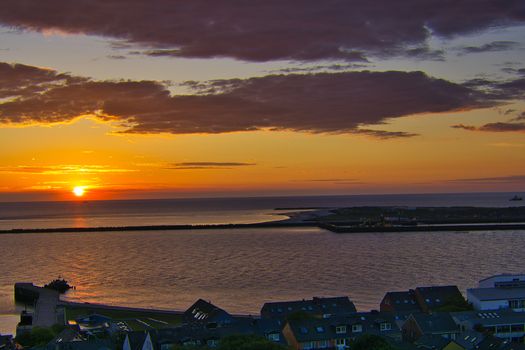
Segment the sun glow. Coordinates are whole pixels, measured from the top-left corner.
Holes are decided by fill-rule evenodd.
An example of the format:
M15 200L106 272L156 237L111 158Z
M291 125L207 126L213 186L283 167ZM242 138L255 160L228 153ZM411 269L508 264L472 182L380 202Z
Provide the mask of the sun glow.
M73 192L75 196L80 197L82 197L85 193L86 187L84 186L77 186L73 188L72 192Z

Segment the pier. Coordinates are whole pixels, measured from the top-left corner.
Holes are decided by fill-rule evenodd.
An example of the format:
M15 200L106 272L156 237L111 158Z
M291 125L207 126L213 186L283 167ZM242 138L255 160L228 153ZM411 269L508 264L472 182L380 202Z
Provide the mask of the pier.
M15 283L15 301L34 304L34 313L32 326L45 327L49 327L57 323L56 313L56 309L59 302L59 294L57 291L41 287L36 286L31 283Z

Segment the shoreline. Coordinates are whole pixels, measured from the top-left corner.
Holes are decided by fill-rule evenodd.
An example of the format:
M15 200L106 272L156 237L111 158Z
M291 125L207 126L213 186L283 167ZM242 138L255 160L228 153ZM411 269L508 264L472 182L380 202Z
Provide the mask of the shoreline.
M298 208L277 208L273 210L291 210L280 214L289 218L269 221L245 223L195 224L172 224L150 225L76 227L28 228L0 229L0 234L57 233L146 231L216 230L271 228L292 228L309 227L322 229L335 233L405 232L470 231L503 230L525 230L525 206L519 207L496 208L460 207L388 207L375 206L371 207L354 207L340 208L336 207Z

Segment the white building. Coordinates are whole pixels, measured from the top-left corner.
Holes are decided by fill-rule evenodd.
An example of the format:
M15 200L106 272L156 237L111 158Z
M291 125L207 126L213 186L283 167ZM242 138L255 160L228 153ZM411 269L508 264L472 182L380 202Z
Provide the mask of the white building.
M497 287L510 288L521 287L525 288L525 274L499 274L501 275L496 275L488 277L479 281L478 286L480 288L499 288Z
M511 309L515 311L525 311L525 275L519 275L503 274L489 277L479 281L479 288L467 289L467 301L472 304L475 310L482 311L505 309Z

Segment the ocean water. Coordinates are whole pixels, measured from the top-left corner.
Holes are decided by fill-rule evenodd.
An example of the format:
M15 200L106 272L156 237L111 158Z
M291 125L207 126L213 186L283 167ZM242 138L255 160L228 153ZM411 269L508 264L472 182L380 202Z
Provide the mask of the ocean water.
M499 207L525 205L520 201L512 202L508 200L516 193L467 193L460 194L380 195L332 196L280 197L236 198L206 198L151 200L44 202L0 203L0 229L25 228L46 228L149 225L188 224L251 223L284 219L283 212L274 208L337 207L356 206L489 206Z
M420 285L457 284L463 292L485 276L505 272L523 272L525 239L525 231L398 233L334 234L317 228L285 229L264 229L176 231L15 234L0 235L0 255L2 259L2 272L0 276L0 314L14 314L16 310L13 300L13 283L20 281L30 281L42 285L61 274L78 288L66 294L66 300L167 309L186 309L198 298L209 300L231 312L256 314L265 301L327 296L349 295L359 310L377 309L384 293L390 290L402 290Z
M0 333L13 332L19 310L13 302L13 285L17 282L26 281L41 285L61 275L78 288L66 294L65 298L73 301L168 309L185 309L198 298L204 298L232 312L257 314L264 302L322 296L349 295L359 310L377 309L385 291L409 289L419 285L457 284L463 292L488 275L506 272L524 272L525 231L437 232L336 234L316 228L261 228L225 230L53 233L0 235ZM508 201L510 194L491 194L398 196L366 196L188 200L33 203L1 203L0 210L2 228L26 227L107 226L156 224L254 222L280 218L275 207L328 207L362 205L448 206L452 205L505 206L521 203Z

